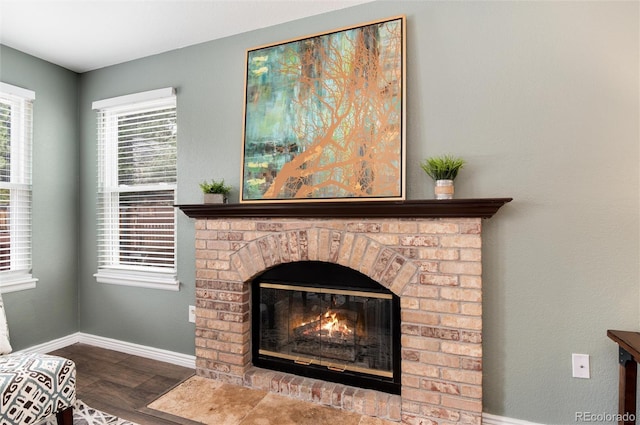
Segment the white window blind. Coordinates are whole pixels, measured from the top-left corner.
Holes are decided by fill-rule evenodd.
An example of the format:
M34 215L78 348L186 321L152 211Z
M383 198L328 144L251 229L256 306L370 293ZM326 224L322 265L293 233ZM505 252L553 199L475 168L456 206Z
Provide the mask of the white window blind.
M174 205L176 197L177 128L176 123L176 99L172 89L160 90L105 100L94 103L98 110L98 236L98 272L96 276L100 282L170 289L177 289L176 270L176 215Z
M34 92L0 82L0 275L0 288L4 292L35 287L36 280L31 275L32 260L31 255L31 205L32 191L31 170L32 138L32 104L35 97Z

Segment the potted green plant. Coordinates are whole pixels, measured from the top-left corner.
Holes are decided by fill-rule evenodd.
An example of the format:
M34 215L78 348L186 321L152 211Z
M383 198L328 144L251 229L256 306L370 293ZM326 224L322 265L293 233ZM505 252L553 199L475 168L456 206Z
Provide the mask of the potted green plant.
M204 203L212 204L219 203L227 203L227 196L233 188L227 184L226 186L224 179L220 180L214 180L209 181L204 181L200 183L200 187L204 194Z
M425 159L421 164L422 169L435 181L435 195L436 199L452 199L454 194L454 187L453 180L457 177L459 170L463 167L466 162L464 159L450 155L444 155L440 156L436 156Z

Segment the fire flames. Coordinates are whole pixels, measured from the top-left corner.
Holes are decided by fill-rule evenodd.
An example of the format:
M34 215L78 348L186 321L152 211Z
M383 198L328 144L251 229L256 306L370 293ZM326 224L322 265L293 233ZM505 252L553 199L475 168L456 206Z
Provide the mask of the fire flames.
M349 324L347 319L343 317L343 315L337 312L329 310L323 314L320 314L310 321L301 323L296 329L299 334L311 337L313 335L335 339L347 339L352 337L354 333L354 329Z
M338 314L327 310L323 317L322 323L321 330L327 331L329 337L334 337L334 333L340 336L345 337L351 336L353 333L353 329L349 327L345 320L341 320L338 318Z

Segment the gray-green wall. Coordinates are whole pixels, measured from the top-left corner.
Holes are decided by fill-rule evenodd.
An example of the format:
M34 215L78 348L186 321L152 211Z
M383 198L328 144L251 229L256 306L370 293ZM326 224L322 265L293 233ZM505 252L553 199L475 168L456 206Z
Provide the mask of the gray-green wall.
M77 290L79 298L78 331L189 354L194 353L194 327L187 322L187 306L194 301L193 221L179 214L179 276L183 284L179 293L99 284L95 283L95 118L91 101L170 85L178 89L179 166L179 203L200 203L199 181L221 176L238 188L242 131L244 61L247 48L399 14L407 15L407 104L408 198L432 198L432 184L418 165L425 156L449 152L464 156L469 162L456 181L457 197L514 197L494 218L484 222L484 405L488 413L540 423L575 423L575 412L613 413L617 411L617 348L606 336L606 329L639 329L640 292L639 53L639 2L462 2L380 1L169 52L80 75L78 81L79 135L78 162L66 162L62 171L73 189L79 189L69 175L80 169L79 190L65 196L80 197L79 210L66 212L80 220L76 249L69 243L63 230L34 239L47 241L52 256L71 262L77 257ZM65 305L76 298L68 285L65 290L7 295L9 319L27 319L33 302L43 309L51 300ZM571 353L591 354L591 380L571 378ZM71 326L63 313L51 317L58 329L52 338ZM45 179L37 169L34 182L56 186L56 194L68 194L56 182ZM62 253L49 239L58 236L75 256ZM28 61L16 56L14 68L32 66ZM68 223L69 216L56 211L56 222ZM47 291L43 275L37 291ZM23 339L35 343L43 337Z
M77 331L78 237L79 202L78 121L77 95L78 91L78 75L52 64L0 45L0 81L31 90L36 93L33 112L33 137L32 254L33 276L38 279L36 289L3 294L9 324L11 341L15 350L69 335Z

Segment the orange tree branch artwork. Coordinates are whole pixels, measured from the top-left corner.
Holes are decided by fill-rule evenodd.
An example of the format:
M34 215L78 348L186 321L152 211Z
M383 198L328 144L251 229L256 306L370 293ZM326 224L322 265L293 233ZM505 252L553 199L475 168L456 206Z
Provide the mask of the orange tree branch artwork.
M247 54L247 74L243 168L243 200L337 199L342 198L398 198L402 196L403 152L402 130L403 86L403 17L251 51Z

